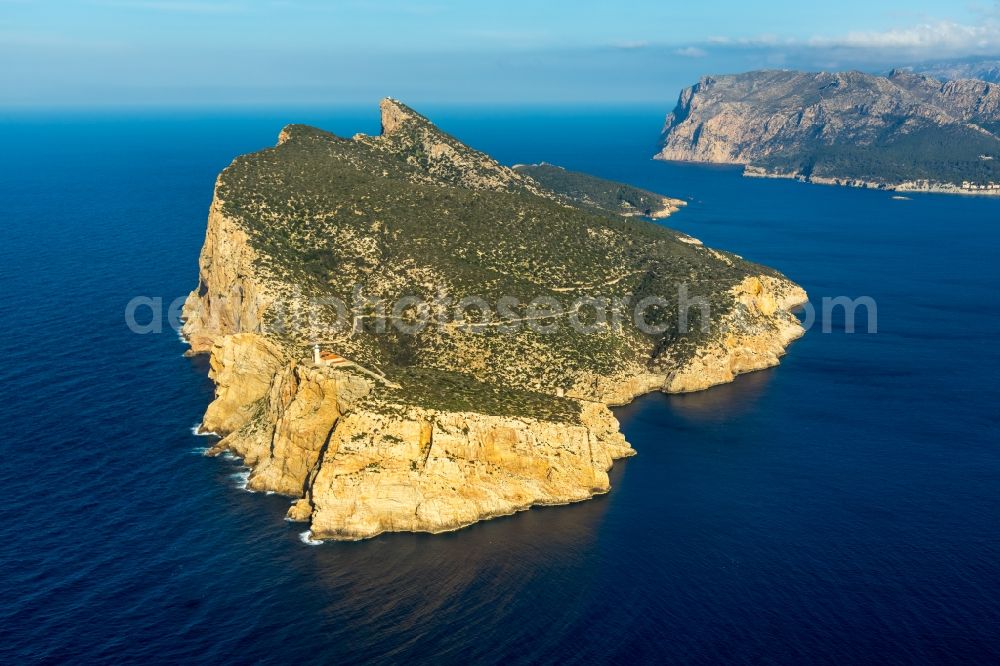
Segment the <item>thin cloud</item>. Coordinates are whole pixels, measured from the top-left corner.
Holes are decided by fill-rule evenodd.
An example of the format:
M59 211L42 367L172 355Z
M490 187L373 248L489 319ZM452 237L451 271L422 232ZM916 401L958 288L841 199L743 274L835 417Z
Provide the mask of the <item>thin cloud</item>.
M1000 9L983 15L979 24L972 25L949 21L934 21L877 31L854 31L839 35L814 37L806 39L787 38L771 34L743 37L711 37L699 44L675 48L673 54L694 57L706 47L731 50L751 49L781 51L803 54L812 51L818 54L826 52L833 53L853 52L858 58L867 53L889 58L894 54L905 58L974 56L1000 52Z
M944 21L882 31L869 31L853 32L838 38L814 38L808 43L813 46L843 46L857 48L890 49L931 49L968 50L1000 47L1000 24L994 20L990 20L980 25L974 26Z
M650 46L649 41L627 41L625 42L620 42L613 45L614 48L624 50L635 50L644 49Z
M674 54L684 57L691 58L703 58L709 54L705 49L694 46L687 46L675 50Z

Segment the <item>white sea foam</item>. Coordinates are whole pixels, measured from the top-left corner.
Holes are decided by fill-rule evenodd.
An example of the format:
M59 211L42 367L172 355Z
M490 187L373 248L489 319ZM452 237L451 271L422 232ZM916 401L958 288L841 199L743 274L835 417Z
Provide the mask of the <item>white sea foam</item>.
M201 431L202 423L198 423L191 427L191 432L196 436L210 436L219 437L218 433L211 431Z
M321 545L324 542L321 540L316 540L312 538L312 533L310 529L305 531L299 534L300 541L306 545L315 546Z
M193 454L204 456L210 449L210 447L194 447L189 451Z
M247 468L231 475L230 478L234 479L238 488L252 493L253 491L248 490L248 483L251 470Z

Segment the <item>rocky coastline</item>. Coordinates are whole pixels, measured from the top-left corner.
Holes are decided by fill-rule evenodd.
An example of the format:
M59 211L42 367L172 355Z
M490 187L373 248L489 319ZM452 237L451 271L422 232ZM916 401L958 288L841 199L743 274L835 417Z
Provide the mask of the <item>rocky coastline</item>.
M963 195L968 196L1000 196L1000 187L989 189L972 188L946 183L926 181L910 181L898 183L890 183L878 181L816 176L809 176L798 173L786 173L770 171L759 167L745 165L742 176L752 178L793 180L809 184L828 185L880 190L895 192Z

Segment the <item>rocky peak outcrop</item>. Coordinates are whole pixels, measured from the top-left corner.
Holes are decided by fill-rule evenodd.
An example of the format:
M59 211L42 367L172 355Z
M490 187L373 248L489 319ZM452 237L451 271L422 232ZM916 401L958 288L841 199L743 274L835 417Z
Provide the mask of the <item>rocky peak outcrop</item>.
M381 135L386 136L396 133L403 125L407 121L416 119L417 115L400 102L391 98L387 97L380 102L381 124Z
M512 191L525 191L544 196L552 196L531 179L501 164L481 151L474 150L439 129L425 117L393 98L384 98L380 104L382 133L377 137L358 135L355 139L379 149L397 154L406 154L408 163L417 169L419 175L431 182L477 190Z
M1000 121L1000 85L981 80L971 79L948 80L943 82L925 74L920 74L905 70L891 70L888 78L891 82L918 98L921 102L934 106L953 117L964 121L987 124Z

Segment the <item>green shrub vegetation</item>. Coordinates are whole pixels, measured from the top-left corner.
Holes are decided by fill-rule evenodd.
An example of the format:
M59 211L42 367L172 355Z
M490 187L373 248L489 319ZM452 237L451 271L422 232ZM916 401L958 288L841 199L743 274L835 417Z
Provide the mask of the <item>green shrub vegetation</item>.
M615 298L634 303L647 296L663 297L674 303L658 311L668 330L649 336L635 326L628 308L619 329L608 326L586 336L563 324L548 334L521 326L513 332L489 325L473 335L456 327L430 326L415 335L377 329L370 321L356 333L340 329L306 330L291 326L282 333L289 343L301 346L314 338L337 341L332 347L357 362L380 370L400 385L407 401L437 409L469 410L564 420L576 418L579 409L573 401L552 397L557 388L569 388L584 372L607 375L626 368L653 367L688 356L708 334L699 327L679 332L676 302L679 284L687 285L689 297L704 296L712 302L712 327L733 306L728 291L747 275L773 273L766 268L681 241L677 233L659 224L606 211L623 201L647 211L657 195L614 183L595 190L585 176L560 171L563 183L553 183L551 169L519 174L464 146L412 112L412 120L389 136L346 140L304 125L288 127L281 145L238 158L223 172L217 191L225 213L242 223L259 255L259 272L286 298L336 297L349 304L357 287L367 296L392 303L404 295L430 299L444 292L453 302L467 296L482 297L493 307L502 296L520 300L513 313L526 317L529 300L549 296L568 306L578 296ZM597 204L571 204L554 189L575 191L588 186Z
M547 188L564 196L581 205L615 213L650 215L665 208L670 201L664 196L626 184L603 179L583 173L570 171L554 165L543 163L536 165L517 165L516 170L529 176Z

